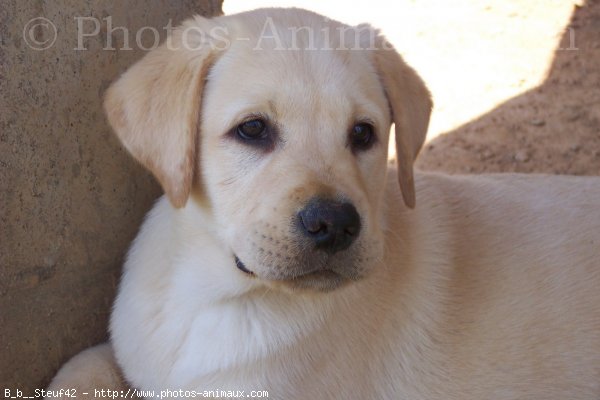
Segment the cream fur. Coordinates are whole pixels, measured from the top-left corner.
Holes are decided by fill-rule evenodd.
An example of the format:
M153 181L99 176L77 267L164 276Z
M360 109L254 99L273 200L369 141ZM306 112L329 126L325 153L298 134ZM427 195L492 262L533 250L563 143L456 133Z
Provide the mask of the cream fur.
M452 176L416 172L413 186L412 162L425 136L431 103L424 84L393 50L383 50L383 38L369 27L359 35L364 45L366 33L374 33L378 49L334 51L283 51L275 47L292 43L288 27L307 26L317 29L344 26L303 10L265 10L208 20L199 17L183 26L227 27L229 48L170 55L170 70L184 71L182 81L144 70L167 52L151 53L116 83L107 96L108 117L127 148L159 178L167 193L149 213L129 253L111 320L111 341L119 367L130 384L142 390L267 390L274 399L600 399L600 178L505 174L481 176ZM290 220L314 195L342 197L356 205L363 226L359 238L349 249L326 258L298 246ZM119 374L114 362L94 362L89 355L111 353L106 345L88 350L65 365L51 387L84 387ZM250 114L276 121L281 141L267 153L235 140L228 132ZM378 142L370 150L354 155L346 145L348 126L367 117L378 131ZM401 193L395 171L386 169L387 132L393 119L397 127ZM341 277L341 286L325 277L301 280L311 266L303 260L315 260ZM270 16L283 41L260 41L266 16ZM162 96L161 112L143 120L143 105L161 102L148 96ZM234 253L256 274L252 277L235 268ZM196 90L187 90L207 66L206 83ZM193 162L172 167L182 157L193 157ZM201 104L199 120L188 104Z

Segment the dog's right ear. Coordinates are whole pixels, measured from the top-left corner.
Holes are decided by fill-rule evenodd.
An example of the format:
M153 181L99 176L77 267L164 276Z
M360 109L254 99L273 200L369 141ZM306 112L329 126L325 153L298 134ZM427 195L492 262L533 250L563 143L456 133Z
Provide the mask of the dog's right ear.
M184 206L190 193L196 165L197 139L199 126L200 103L204 81L217 47L208 32L212 21L197 16L173 31L165 43L150 52L123 74L108 90L105 97L104 105L109 121L125 148L157 178L174 207Z

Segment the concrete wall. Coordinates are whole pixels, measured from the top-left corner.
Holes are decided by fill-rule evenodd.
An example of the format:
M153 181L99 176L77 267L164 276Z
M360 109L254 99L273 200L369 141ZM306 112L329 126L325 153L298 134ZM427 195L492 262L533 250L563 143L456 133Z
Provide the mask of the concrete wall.
M68 0L45 1L0 0L0 389L22 390L26 396L45 386L62 363L82 349L106 339L106 324L125 252L144 215L161 191L154 180L123 151L107 125L101 106L102 94L112 80L145 52L138 46L151 47L155 34L148 27L156 27L163 40L169 20L175 25L192 14L213 15L221 12L221 0L134 0L120 1L98 0L91 2ZM82 37L85 52L77 41L80 33L94 33L97 23L90 19L82 20L81 31L75 17L93 17L99 22L98 35ZM129 28L130 50L125 50L123 31L110 31L110 24ZM29 21L39 16L46 20Z

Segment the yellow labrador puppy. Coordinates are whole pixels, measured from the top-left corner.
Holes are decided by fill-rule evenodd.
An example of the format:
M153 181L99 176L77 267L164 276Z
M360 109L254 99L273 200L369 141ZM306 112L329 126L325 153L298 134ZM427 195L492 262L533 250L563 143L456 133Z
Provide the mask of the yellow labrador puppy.
M156 176L166 193L149 214L128 255L111 322L111 342L79 354L60 371L50 389L73 388L80 393L124 388L120 372L138 395L188 398L195 392L263 397L278 399L600 399L600 178L507 175L465 176L417 173L414 180L412 165L425 137L432 104L426 86L377 31L364 24L353 28L300 9L265 9L212 19L197 17L181 25L162 46L146 55L108 90L105 106L111 124L127 150ZM387 170L388 131L394 122L397 147L397 170Z

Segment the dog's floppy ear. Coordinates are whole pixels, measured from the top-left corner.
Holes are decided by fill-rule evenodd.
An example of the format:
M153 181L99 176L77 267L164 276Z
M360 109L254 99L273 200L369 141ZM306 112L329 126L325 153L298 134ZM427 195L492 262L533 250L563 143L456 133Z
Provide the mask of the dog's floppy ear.
M173 31L165 43L151 51L122 75L107 91L104 103L109 122L126 149L141 163L152 172L162 186L174 207L184 206L190 193L195 170L200 106L203 82L215 48L210 41L210 37L200 30L200 23L209 24L209 20L197 17Z
M423 81L412 68L405 63L401 57L383 37L377 36L378 49L372 51L375 65L389 103L395 127L396 152L398 172L398 178L404 202L410 209L415 207L415 189L413 177L413 163L424 142L428 127L432 106L431 96Z

